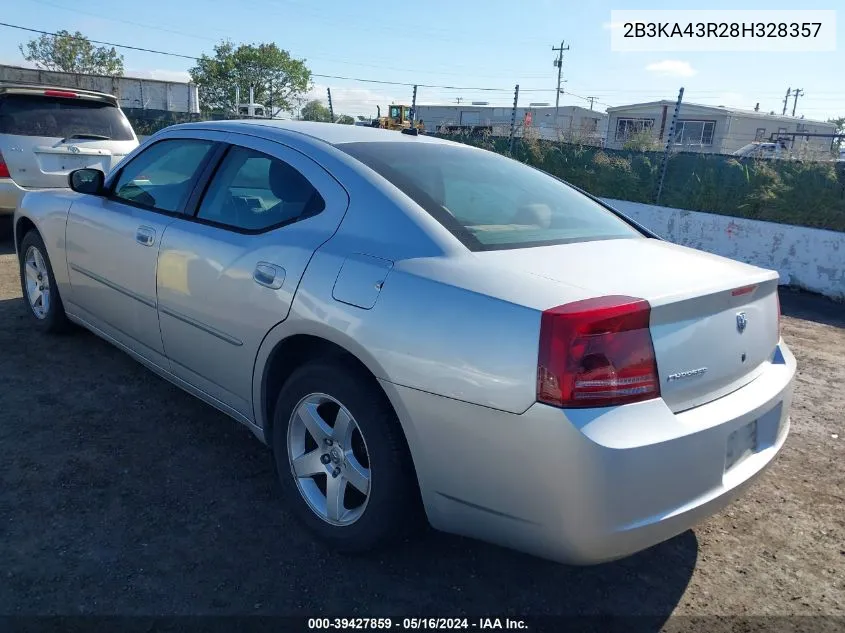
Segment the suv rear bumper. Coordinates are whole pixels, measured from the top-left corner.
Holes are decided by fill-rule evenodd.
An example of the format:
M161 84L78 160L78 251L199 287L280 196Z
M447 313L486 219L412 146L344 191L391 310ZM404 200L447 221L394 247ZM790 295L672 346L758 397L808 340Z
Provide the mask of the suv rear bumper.
M27 190L22 188L10 178L0 178L0 216L12 216L19 205L21 199Z

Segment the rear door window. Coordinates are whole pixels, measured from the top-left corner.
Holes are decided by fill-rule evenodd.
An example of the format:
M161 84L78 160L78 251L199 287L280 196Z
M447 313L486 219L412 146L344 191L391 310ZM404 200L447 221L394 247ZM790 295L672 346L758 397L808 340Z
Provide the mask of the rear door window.
M117 106L103 102L80 98L49 97L37 95L8 94L0 97L0 134L68 139L75 138L83 139L87 137L100 140L134 140L131 125Z
M325 203L313 185L298 171L283 161L244 147L233 146L215 175L205 195L197 215L197 219L246 232L262 232L314 215L324 209Z

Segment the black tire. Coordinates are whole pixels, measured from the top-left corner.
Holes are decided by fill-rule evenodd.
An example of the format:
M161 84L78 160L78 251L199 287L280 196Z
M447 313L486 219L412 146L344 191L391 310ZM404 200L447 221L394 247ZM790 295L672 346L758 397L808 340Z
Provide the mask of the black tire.
M421 506L417 482L410 455L400 424L386 397L371 377L363 375L361 368L342 358L313 361L297 369L285 383L278 397L274 417L272 445L276 475L283 501L300 522L331 548L344 553L358 553L376 549L408 534L420 524ZM352 525L332 525L312 510L300 491L288 457L288 433L295 409L304 397L317 393L326 394L341 403L353 417L364 439L369 460L370 480L370 493L362 514Z
M11 241L12 237L13 217L10 215L0 215L0 242Z
M37 231L31 229L22 239L19 251L19 267L23 299L28 313L34 326L41 331L51 333L59 333L67 330L69 323L66 315L45 244ZM43 317L37 316L28 298L27 283L25 269L25 263L28 251L34 248L39 252L47 269L50 299Z

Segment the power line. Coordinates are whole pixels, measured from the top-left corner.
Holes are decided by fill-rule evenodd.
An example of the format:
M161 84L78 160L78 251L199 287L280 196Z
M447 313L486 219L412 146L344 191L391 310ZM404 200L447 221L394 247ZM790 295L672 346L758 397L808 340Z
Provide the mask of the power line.
M195 61L201 59L196 57L187 55L144 48L95 40L83 37L77 37L72 35L68 35L69 38L79 40L86 40L92 43L137 51L189 59ZM11 28L44 35L57 36L56 33L14 25L6 23L0 22L0 26Z
M496 92L511 93L513 89L487 86L480 87L428 84L382 80L331 74L311 73L314 78L333 79L380 85L411 87L415 85L421 88L445 90L458 90L470 92L475 91L489 93ZM184 54L98 40L93 40L83 37L68 35L71 39L85 40L95 44L136 51L198 61L203 58ZM608 107L614 107L610 104L598 101L596 96L584 96L566 91L557 91L547 88L520 88L520 92L527 93L549 93L555 91L556 95L567 94L578 99ZM57 33L1 22L0 26L38 34L56 37ZM607 95L644 92L640 89L629 90L610 89L602 91L589 91L595 95L602 96ZM703 90L695 93L703 95L723 92ZM826 108L812 108L803 108L808 111L820 111ZM814 96L814 100L834 100L834 96L820 99ZM653 96L665 99L665 95L653 94ZM832 95L845 93L829 92L822 93ZM714 97L702 97L710 100Z
M200 57L116 43L68 35L69 39L84 40L96 44L150 53L187 59L194 61L200 61ZM402 82L323 74L317 73L311 73L314 77L345 80L386 85L409 86L416 85L412 82ZM511 88L473 87L427 84L415 84L421 87L442 89L476 91L511 92ZM0 26L56 37L58 33L46 31L0 22Z
M83 10L76 7L69 7L51 2L48 0L30 0L40 4L72 12L76 14L88 15L109 21L165 32L208 41L217 41L216 39L187 32L124 19L107 16L97 12Z
M312 76L323 78L337 79L379 84L403 86L411 87L415 85L419 87L454 90L479 91L506 92L511 92L513 89L488 87L471 87L443 85L425 84L409 82L401 82L350 77L335 75L328 75L316 73L312 73Z
M91 11L86 11L73 7L69 7L46 0L33 0L31 1L78 14L88 15L112 22L130 25L152 30L175 34L202 40L218 42L219 38L198 35L194 33L157 26L151 24L118 18ZM308 55L308 59L338 64L396 71L407 72L408 69L375 64L361 63L338 59L312 56ZM432 75L455 76L464 76L466 72L452 72L437 70L422 70L413 72ZM526 78L535 79L543 78L543 75L521 75ZM475 77L486 78L493 78L489 75L474 74ZM450 63L449 68L461 67ZM517 71L506 71L514 73Z

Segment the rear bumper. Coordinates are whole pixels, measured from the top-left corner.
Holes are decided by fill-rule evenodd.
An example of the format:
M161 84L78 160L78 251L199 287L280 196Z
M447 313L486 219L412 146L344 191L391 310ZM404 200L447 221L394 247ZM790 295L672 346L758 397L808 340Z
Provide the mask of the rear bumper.
M19 205L20 201L27 190L23 189L12 180L7 178L0 178L0 216L12 216Z
M782 341L774 360L754 382L715 401L676 415L660 399L621 407L574 411L535 404L521 415L497 411L382 382L403 423L415 463L429 520L436 528L481 539L562 562L590 565L623 557L673 537L724 507L744 491L771 463L787 438L796 360ZM757 450L726 470L727 445L730 434L757 420Z

